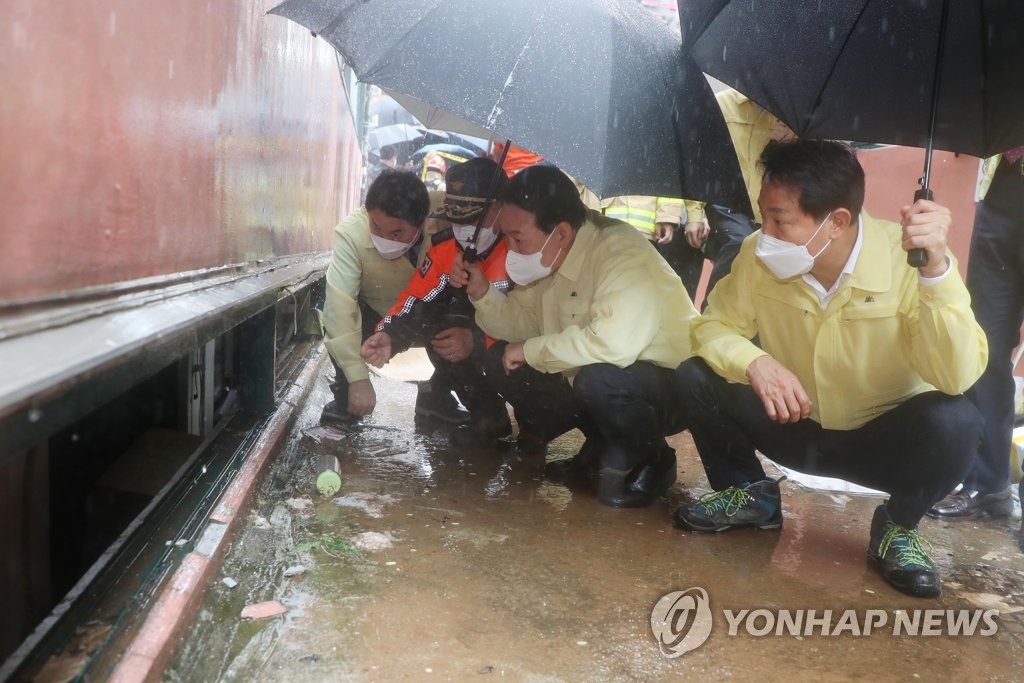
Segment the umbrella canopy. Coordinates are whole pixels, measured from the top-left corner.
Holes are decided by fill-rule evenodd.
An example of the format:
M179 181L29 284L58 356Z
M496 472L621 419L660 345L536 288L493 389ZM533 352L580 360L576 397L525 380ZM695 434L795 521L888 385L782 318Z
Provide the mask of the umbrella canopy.
M731 150L729 135L709 88L699 70L683 61L678 36L634 0L520 0L512 4L483 0L287 0L270 11L302 24L337 48L361 80L412 97L482 128L463 132L497 134L535 152L568 171L600 196L635 194L695 198L736 206L747 205L738 165Z
M689 28L693 56L703 70L739 90L784 121L801 137L939 148L984 157L1024 144L1024 3L1019 0L822 0L812 3L789 0L679 0L684 32Z
M371 130L368 135L368 145L371 150L376 151L387 145L399 145L403 144L410 145L421 144L427 132L424 128L418 126L406 124L393 124Z

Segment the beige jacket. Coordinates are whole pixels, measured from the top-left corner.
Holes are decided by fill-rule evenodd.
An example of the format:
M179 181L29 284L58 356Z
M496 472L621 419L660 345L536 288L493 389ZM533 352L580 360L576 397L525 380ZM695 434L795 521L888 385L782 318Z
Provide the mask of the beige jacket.
M369 371L359 354L362 343L362 321L358 300L361 299L381 315L390 309L415 272L414 267L405 256L392 260L386 260L379 255L370 238L369 216L363 207L344 218L335 228L332 259L326 275L326 299L324 313L325 345L330 355L342 369L347 380L351 382L369 378ZM425 235L419 250L419 264L423 262L429 247L429 235Z
M603 216L592 210L578 233L566 259L551 276L504 294L492 287L475 303L477 324L492 337L512 342L525 342L524 351L528 365L543 372L562 372L571 378L582 366L606 362L623 368L639 360L673 369L690 355L689 325L698 315L679 278L643 235L629 225Z

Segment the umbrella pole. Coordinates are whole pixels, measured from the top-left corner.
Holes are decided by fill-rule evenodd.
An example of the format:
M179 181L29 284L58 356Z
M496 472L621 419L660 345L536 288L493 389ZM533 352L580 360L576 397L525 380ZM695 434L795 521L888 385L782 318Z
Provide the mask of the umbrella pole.
M463 252L463 259L467 262L471 263L476 261L478 257L475 246L488 210L494 199L494 195L497 189L500 174L504 173L503 166L512 142L507 138L496 169L490 181L487 193L487 199L484 210L478 219L472 242Z
M930 188L930 179L934 133L936 127L940 86L943 63L946 28L949 10L949 0L942 0L942 4L938 40L937 61L934 76L928 134L923 175L919 182L922 187L914 193L914 201L921 199L934 200L934 195ZM927 253L921 247L909 250L907 257L908 264L914 267L920 268L928 264Z

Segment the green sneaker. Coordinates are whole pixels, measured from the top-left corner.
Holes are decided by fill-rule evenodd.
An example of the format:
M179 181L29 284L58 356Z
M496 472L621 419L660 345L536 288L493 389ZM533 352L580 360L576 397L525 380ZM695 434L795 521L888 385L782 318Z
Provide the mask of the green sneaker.
M692 531L705 532L718 532L743 527L754 527L760 529L779 529L782 525L781 498L779 483L784 477L777 480L767 479L739 487L734 486L703 497L693 506L680 506L672 516L677 525Z
M941 592L941 582L938 571L931 558L931 545L914 529L908 529L892 522L884 504L877 507L872 520L868 553L869 559L878 564L882 575L886 582L901 592L918 597L937 597Z

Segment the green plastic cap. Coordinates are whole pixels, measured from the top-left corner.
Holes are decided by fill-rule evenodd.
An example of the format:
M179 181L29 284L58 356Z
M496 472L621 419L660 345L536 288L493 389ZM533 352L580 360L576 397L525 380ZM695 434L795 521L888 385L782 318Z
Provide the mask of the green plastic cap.
M332 470L325 470L318 475L316 483L317 488L320 494L324 496L332 496L340 491L341 485L341 479L338 473Z

